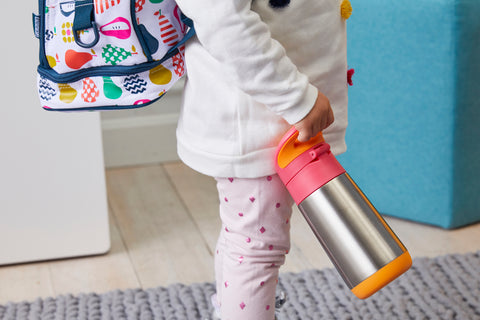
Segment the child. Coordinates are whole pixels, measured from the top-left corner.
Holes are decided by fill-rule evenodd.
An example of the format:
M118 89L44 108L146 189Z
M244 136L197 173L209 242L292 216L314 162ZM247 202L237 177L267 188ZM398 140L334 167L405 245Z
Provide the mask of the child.
M324 136L336 155L345 151L344 135L347 124L347 91L346 34L345 21L340 14L340 0L275 0L194 0L177 0L180 10L193 20L198 35L186 45L186 63L188 75L185 86L184 101L177 130L178 152L182 160L193 169L216 178L220 201L221 230L215 254L215 267L217 294L214 300L223 319L271 320L275 318L275 292L279 270L290 247L289 228L292 200L274 170L274 154L281 137L293 124L298 129L300 141L306 141L324 129Z

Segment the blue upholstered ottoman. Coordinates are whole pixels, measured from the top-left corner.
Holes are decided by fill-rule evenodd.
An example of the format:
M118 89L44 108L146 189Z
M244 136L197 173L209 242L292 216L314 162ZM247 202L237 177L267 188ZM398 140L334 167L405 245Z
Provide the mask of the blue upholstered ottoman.
M347 133L348 152L338 158L381 213L447 228L454 228L480 221L480 0L405 0L399 1L369 0L353 2L353 13L348 22L348 52L349 66L356 70L349 93L349 127Z

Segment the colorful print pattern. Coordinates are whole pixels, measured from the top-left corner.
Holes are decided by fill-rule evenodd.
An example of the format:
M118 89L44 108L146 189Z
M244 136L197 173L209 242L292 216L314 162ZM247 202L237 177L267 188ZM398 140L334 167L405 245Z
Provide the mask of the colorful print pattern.
M114 7L115 5L120 4L120 0L95 0L95 5L96 13L98 14L103 13L107 10Z
M90 67L100 71L102 67L133 67L132 72L121 76L111 76L111 74L88 76L71 83L54 82L51 77L38 76L38 89L41 102L45 109L72 109L125 106L135 106L155 100L165 93L185 73L184 50L151 70L143 72L135 72L134 67L162 59L171 47L178 43L186 32L186 27L180 19L180 11L174 0L94 0L95 21L98 27L99 35L99 42L93 48L84 48L76 44L73 33L73 26L75 15L75 0L46 0L44 35L46 60L51 68L60 75L83 72L87 75ZM79 32L79 37L83 43L90 43L94 38L94 32L90 29ZM133 20L131 10L135 11ZM149 55L153 60L147 60Z
M38 75L38 84L40 100L44 109L61 110L88 108L93 108L114 109L120 106L136 107L157 100L167 91L181 78L174 70L179 70L174 65L173 56L154 69L132 75L112 77L99 76L95 77L90 77L74 82L67 84L54 82Z

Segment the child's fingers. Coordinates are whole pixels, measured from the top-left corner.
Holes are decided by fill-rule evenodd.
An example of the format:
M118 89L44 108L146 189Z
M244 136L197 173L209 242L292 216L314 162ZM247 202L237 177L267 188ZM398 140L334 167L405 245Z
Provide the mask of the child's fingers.
M325 129L333 123L334 119L333 111L331 107L330 103L327 97L323 93L319 92L315 104L309 114L302 120L295 124L295 127L299 133L297 140L300 142L305 142L309 140Z
M299 131L299 136L298 134L297 140L300 142L307 142L313 136L309 133L305 131L307 130L301 130L303 131Z
M299 133L297 140L300 142L306 142L317 135L320 132L324 130L330 126L334 121L334 117L333 112L331 109L326 116L320 118L315 122L306 125L302 122L295 125L296 128Z
M304 134L305 136L304 130L300 123L298 123L294 125L295 129L299 132L298 133L297 141L304 142Z

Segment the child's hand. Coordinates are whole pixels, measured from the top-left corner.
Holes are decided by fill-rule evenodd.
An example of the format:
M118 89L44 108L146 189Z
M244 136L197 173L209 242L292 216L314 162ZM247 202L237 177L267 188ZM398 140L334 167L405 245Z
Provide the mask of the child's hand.
M334 122L334 117L332 108L328 99L324 94L319 91L316 101L314 106L308 115L300 121L295 124L295 128L299 131L298 141L305 142L309 140L325 129Z

